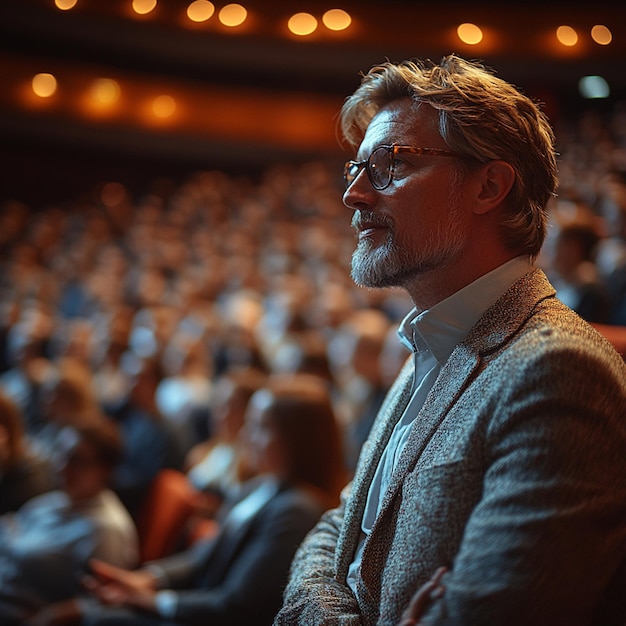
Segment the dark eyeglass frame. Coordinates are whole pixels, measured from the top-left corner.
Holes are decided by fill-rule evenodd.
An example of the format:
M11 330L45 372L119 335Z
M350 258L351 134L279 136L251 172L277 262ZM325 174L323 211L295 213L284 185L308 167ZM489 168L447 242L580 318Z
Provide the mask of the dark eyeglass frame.
M377 190L385 190L392 182L395 169L395 156L400 153L407 153L417 155L421 155L443 157L461 157L459 153L436 148L424 147L420 147L392 144L394 145L381 145L376 147L365 160L361 161L350 160L345 163L343 175L347 190L363 168L365 168L368 178L373 188ZM385 150L390 156L390 164L388 174L388 180L383 184L376 184L372 169L371 160L374 154L380 150Z

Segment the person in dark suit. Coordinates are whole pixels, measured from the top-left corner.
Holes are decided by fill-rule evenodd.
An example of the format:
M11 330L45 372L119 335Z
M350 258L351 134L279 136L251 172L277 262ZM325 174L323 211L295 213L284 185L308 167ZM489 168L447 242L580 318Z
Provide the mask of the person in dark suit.
M438 63L415 61L383 64L372 69L342 107L341 126L348 144L357 151L357 160L346 163L344 202L351 211L358 242L352 258L352 277L365 287L403 287L416 305L399 326L399 336L411 355L382 405L359 459L352 483L343 492L340 506L326 513L297 551L276 626L341 624L345 626L398 626L414 595L442 567L448 568L435 583L440 592L408 617L429 625L555 626L623 623L626 551L626 366L613 347L580 317L558 300L544 273L533 265L545 238L548 202L556 190L556 158L551 125L537 104L481 65L450 55Z
M187 550L168 558L146 564L139 570L125 570L94 560L91 565L93 574L85 583L100 603L76 603L75 622L88 626L121 625L193 624L238 625L243 624L270 625L279 607L291 560L296 548L327 507L336 504L343 479L342 443L326 384L316 377L296 375L272 379L252 396L245 420L244 435L249 462L256 468L256 476L245 484L241 496L221 513L219 534L212 539L200 541Z

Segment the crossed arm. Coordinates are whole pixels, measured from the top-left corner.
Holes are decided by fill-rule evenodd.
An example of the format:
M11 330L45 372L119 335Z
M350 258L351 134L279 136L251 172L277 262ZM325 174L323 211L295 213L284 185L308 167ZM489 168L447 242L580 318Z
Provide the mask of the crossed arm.
M324 514L314 530L304 541L299 548L293 561L290 578L285 594L283 607L276 618L273 626L320 626L331 623L340 623L344 626L360 626L362 623L357 602L352 592L343 581L338 581L335 574L335 554L344 512L345 495L339 507Z

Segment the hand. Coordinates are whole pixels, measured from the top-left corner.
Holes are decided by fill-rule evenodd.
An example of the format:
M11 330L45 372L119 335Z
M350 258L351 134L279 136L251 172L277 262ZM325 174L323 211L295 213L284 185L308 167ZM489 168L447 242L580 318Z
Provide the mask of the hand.
M82 615L78 603L72 599L65 601L47 605L26 621L26 626L77 626L82 621Z
M93 576L86 575L83 579L83 585L103 604L118 606L126 606L138 608L151 612L156 612L155 596L156 592L155 578L148 570L139 570L133 571L120 568L92 558L89 563Z
M419 621L432 602L442 596L445 590L440 581L442 577L448 570L444 567L440 567L436 571L434 575L416 592L408 606L404 612L399 626L419 626Z

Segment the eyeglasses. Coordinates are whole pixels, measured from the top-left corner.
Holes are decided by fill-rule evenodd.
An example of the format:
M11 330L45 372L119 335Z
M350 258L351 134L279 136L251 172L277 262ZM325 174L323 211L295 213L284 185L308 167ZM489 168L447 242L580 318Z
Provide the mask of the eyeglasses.
M367 159L360 161L349 160L344 167L344 178L347 189L358 175L362 168L366 170L368 177L374 189L383 190L392 183L395 166L395 156L400 153L408 153L416 155L421 155L447 157L459 157L458 153L435 148L429 148L395 145L381 145L374 149Z

